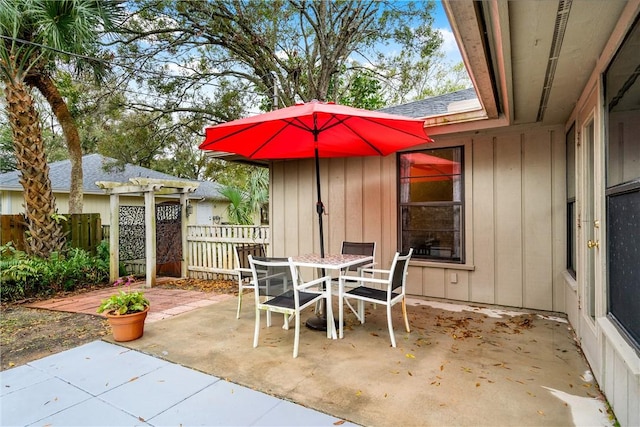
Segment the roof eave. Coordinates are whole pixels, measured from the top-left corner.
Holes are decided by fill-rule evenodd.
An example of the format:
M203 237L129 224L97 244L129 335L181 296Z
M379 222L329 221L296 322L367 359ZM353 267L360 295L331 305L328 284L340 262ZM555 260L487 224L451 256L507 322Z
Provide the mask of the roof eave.
M463 61L475 88L480 102L485 113L486 119L512 118L511 112L509 71L506 67L510 60L507 56L510 49L504 44L509 42L508 9L507 1L497 0L492 0L484 2L464 2L452 0L443 0L443 5L462 56ZM495 57L491 58L491 53L495 53ZM483 117L477 117L473 120L479 120ZM491 48L497 44L499 48Z

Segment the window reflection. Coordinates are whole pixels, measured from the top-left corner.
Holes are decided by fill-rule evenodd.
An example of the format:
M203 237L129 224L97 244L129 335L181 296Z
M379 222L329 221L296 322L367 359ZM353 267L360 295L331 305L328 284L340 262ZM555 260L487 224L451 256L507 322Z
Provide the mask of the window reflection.
M463 262L463 210L462 147L452 147L399 154L400 208L400 244L403 251L407 251L410 247L414 247L414 256L420 258L446 261Z

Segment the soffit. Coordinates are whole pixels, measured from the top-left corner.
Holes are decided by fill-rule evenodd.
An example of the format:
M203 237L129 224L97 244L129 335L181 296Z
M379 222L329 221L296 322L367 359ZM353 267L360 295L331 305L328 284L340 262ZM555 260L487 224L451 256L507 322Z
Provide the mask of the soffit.
M559 1L509 1L509 20L511 39L514 100L514 123L530 123L538 121L540 112L545 80L551 83L546 106L541 114L543 124L558 124L566 121L594 69L598 59L624 8L626 1L612 0L606 2L597 0L593 1L585 0L571 2L566 23L564 37L556 42L561 44L555 70L549 69L550 62L554 59L551 54L559 9Z
M490 98L499 100L499 108L512 124L522 124L540 122L544 124L564 124L569 117L626 5L627 0L519 0L515 1L499 0L487 0L480 2L462 2L445 0L444 4L468 68L474 82L485 81L489 75L493 80L494 93ZM477 55L483 51L478 47L479 38L472 39L463 35L470 33L469 27L476 33L478 28L485 31L485 57L482 61ZM474 17L470 17L470 7L460 7L458 3L476 4ZM477 91L484 105L487 92ZM490 71L486 71L486 63L490 64ZM545 95L545 81L549 87ZM554 53L554 39L557 46Z

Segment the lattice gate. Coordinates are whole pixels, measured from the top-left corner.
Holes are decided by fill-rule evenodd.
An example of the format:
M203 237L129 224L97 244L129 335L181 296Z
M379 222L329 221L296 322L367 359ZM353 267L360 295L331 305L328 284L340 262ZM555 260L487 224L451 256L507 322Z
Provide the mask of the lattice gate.
M156 205L156 255L157 273L168 276L180 277L181 271L182 252L181 213L182 206L178 203L165 203Z
M181 205L177 203L163 203L155 206L156 216L156 269L158 274L179 277L181 273L180 269L182 260ZM119 259L125 266L128 274L144 274L146 257L145 234L146 230L145 221L145 206L119 206L119 229Z

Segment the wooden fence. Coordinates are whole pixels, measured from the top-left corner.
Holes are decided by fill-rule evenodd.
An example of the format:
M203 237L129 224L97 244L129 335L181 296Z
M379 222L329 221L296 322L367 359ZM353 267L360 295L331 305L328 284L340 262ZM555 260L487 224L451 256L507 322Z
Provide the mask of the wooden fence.
M102 231L100 214L94 213L92 214L72 214L63 215L68 219L61 221L62 230L65 234L70 247L83 249L93 254L96 254L96 248L102 239ZM14 215L0 215L0 238L2 246L11 240L15 248L25 251L25 234L27 227L24 217L20 214Z
M187 246L184 251L190 261L187 267L189 277L199 279L236 278L234 271L235 263L234 247L239 244L256 243L261 243L265 245L269 254L268 249L270 242L270 232L268 226L211 225L189 225L187 229ZM138 260L134 262L125 262L129 274L144 274L145 266L145 260ZM109 238L109 226L102 226L105 240Z
M235 245L250 243L263 243L267 248L267 254L270 241L269 226L208 225L187 226L187 244L186 253L190 262L188 266L189 277L204 279L210 279L222 276L226 278L234 277L235 260L234 249Z

